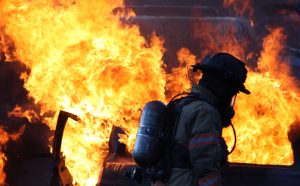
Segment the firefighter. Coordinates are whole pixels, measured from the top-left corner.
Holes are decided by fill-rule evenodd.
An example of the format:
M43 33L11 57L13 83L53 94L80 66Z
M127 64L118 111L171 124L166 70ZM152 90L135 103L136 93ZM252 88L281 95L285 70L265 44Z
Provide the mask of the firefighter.
M165 183L156 182L151 185L160 186L221 186L221 180L220 171L221 157L220 141L222 134L222 128L229 126L234 115L232 100L236 98L237 93L242 92L246 94L251 94L243 85L246 79L247 71L245 64L230 54L224 53L219 53L212 57L206 56L202 62L194 66L194 69L198 69L202 71L203 75L198 85L193 85L191 91L202 95L209 99L216 107L206 101L200 100L196 100L183 107L178 126L175 138L176 145L171 150L171 158L172 166L170 179Z

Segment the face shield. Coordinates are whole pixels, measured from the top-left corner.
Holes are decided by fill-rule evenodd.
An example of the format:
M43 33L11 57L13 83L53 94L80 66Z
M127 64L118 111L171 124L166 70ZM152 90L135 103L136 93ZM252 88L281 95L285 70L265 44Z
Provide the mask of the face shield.
M231 102L230 107L234 108L232 107L234 107L237 95L236 93L231 99Z
M237 95L238 94L234 95L231 99L230 105L228 105L228 107L223 110L220 111L222 122L223 127L227 127L232 124L231 121L232 117L233 118L235 114L235 112L233 108L234 107Z

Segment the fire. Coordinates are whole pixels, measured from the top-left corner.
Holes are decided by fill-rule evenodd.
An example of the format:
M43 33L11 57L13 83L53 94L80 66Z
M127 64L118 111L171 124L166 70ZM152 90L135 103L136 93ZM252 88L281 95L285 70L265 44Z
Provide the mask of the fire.
M288 139L288 132L291 125L299 119L300 104L299 89L295 79L290 76L290 67L287 62L278 55L283 48L282 44L285 37L282 33L283 29L280 28L271 30L271 34L264 39L263 46L264 48L259 59L257 68L249 73L246 85L251 91L251 96L240 94L237 100L236 111L236 115L233 121L236 127L237 133L237 148L229 157L230 161L235 162L239 162L259 164L267 164L290 165L294 162L291 144ZM224 133L224 137L233 144L228 130Z
M7 114L9 118L10 117L13 115L16 117L26 117L29 121L29 122L33 123L37 121L35 120L40 117L32 110L23 110L20 106L16 105L15 109Z
M15 45L14 52L15 57L27 65L31 72L21 76L25 81L24 87L30 92L29 94L41 108L40 114L35 115L32 111L22 111L18 106L11 114L19 116L37 116L54 130L59 111L64 110L76 114L81 118L82 122L69 121L66 127L62 144L62 151L66 158L66 165L73 177L74 183L81 185L95 185L98 180L102 164L108 152L108 143L111 130L114 125L122 128L126 133L120 141L125 142L128 146L128 152L132 151L140 117L141 110L146 103L152 100L165 100L164 90L166 81L163 61L161 59L163 55L163 39L153 35L150 43L146 42L144 38L140 35L138 25L129 26L120 23L119 17L111 14L114 8L121 5L122 1L56 1L50 2L36 0L32 1L7 1L0 2L1 7L7 7L1 10L3 28L2 33L4 46L8 47L10 42L5 35L9 35ZM8 50L4 50L8 60L14 57ZM129 16L134 14L130 11Z
M235 105L236 114L233 120L237 133L237 145L235 150L229 157L229 162L234 162L258 164L289 165L293 165L293 153L290 142L288 138L288 132L291 125L299 119L299 105L300 101L298 84L296 79L290 76L291 72L287 61L279 55L283 48L284 39L287 37L282 34L283 28L269 29L271 33L264 40L260 58L259 58L256 69L247 68L249 71L246 83L246 87L251 91L251 95L239 94ZM230 31L221 34L212 32L214 28L211 23L201 23L195 25L195 29L196 37L199 37L205 43L209 43L205 49L205 53L209 53L214 54L218 52L225 52L230 53L245 61L247 42L241 43L233 37L237 30L228 29ZM232 128L228 128L223 131L223 136L231 148L234 142ZM223 41L227 37L231 37L229 41L221 44L217 41ZM202 30L201 34L197 35L197 30L202 28L208 28ZM252 57L253 53L248 53L247 59Z
M18 132L16 132L12 134L10 134L6 132L4 127L2 126L0 126L0 136L1 134L0 143L0 185L6 185L5 183L6 175L3 170L3 169L5 165L6 160L7 162L7 157L5 155L2 151L3 148L7 142L11 140L13 141L17 141L22 134L23 134L25 129L25 125L23 125Z
M198 52L202 55L198 56L201 60L208 54L213 55L220 52L230 53L232 55L237 56L242 59L246 59L245 55L249 42L246 37L245 39L240 30L238 30L239 25L237 26L235 25L240 24L243 26L247 27L251 35L256 36L252 32L252 28L249 21L244 19L238 19L234 20L230 19L210 20L203 19L193 23L194 31L194 38L200 39L199 45L205 46Z
M172 69L171 75L166 73L162 57L165 50L162 45L164 41L162 37L156 37L154 33L149 44L140 34L138 26L122 24L119 20L119 16L134 15L133 11L120 13L116 16L111 14L112 10L122 4L121 0L112 1L108 0L97 1L85 0L80 1L2 0L0 6L5 8L0 9L0 35L4 46L0 50L4 52L8 61L19 60L26 64L31 74L22 74L21 78L25 80L24 87L29 91L29 95L41 109L39 113L24 110L18 106L8 115L27 116L33 123L35 118L42 120L54 131L59 111L63 110L76 114L81 118L81 122L68 121L63 138L62 151L66 157L66 165L73 177L74 183L81 185L96 185L101 170L101 166L108 152L108 143L111 130L113 126L121 127L127 135L121 135L120 141L126 144L128 152L132 152L139 121L141 110L146 103L152 100L160 100L166 103L173 96L184 91L189 91L192 83L196 83L202 74L191 74L190 66L200 61L185 47L176 53L181 66ZM233 122L236 126L238 143L235 151L229 158L231 162L290 165L293 161L291 146L287 137L288 127L299 117L297 113L299 105L298 89L290 75L289 66L281 60L278 54L281 49L282 36L281 29L276 29L264 40L264 49L261 54L257 69L250 69L246 85L252 93L250 96L239 95L236 105L236 116ZM206 45L199 59L210 53L227 52L238 57L244 61L254 54L245 52L248 43L245 39L242 46L235 35L237 31L233 24L228 26L230 32L218 33L213 33L202 28L214 28L213 23L203 21L200 25L195 24L195 37L201 38ZM233 143L231 131L227 128L224 132L224 136L230 147ZM228 5L233 1L225 1Z
M251 23L252 27L254 23L253 20L251 20L251 18L254 12L254 10L252 6L252 0L224 0L223 6L228 8L232 6L235 12L236 12L236 16L239 17L239 16L249 18L251 21Z
M286 37L283 33L283 28L271 29L269 27L270 34L264 38L263 49L260 53L260 57L257 63L257 68L250 68L255 65L248 63L248 77L246 83L246 87L251 91L251 95L239 94L235 105L236 115L233 120L237 133L237 145L235 150L229 157L229 162L234 162L258 164L289 165L294 164L293 153L290 142L288 138L289 127L299 120L299 95L300 91L298 85L297 80L291 76L291 71L287 60L280 56ZM251 24L242 19L226 23L223 22L217 25L212 21L203 20L194 23L194 37L200 39L200 45L205 46L202 50L200 58L202 58L207 54L213 55L219 52L224 52L229 53L239 58L247 63L251 58L255 57L256 53L253 49L249 51L249 47L253 44L246 38L240 37L235 23L239 22L246 26L251 35ZM227 142L229 147L233 146L234 140L232 128L228 128L223 131L223 136ZM237 6L238 1L224 1L224 4ZM245 5L251 1L247 1Z
M177 52L178 62L179 60L181 66L172 68L172 73L168 74L167 73L166 79L167 77L166 91L167 89L166 96L167 100L169 100L176 95L181 93L184 91L190 91L192 83L198 83L196 82L200 80L201 74L193 72L191 68L190 67L195 64L197 63L196 56L191 53L187 48L182 48Z

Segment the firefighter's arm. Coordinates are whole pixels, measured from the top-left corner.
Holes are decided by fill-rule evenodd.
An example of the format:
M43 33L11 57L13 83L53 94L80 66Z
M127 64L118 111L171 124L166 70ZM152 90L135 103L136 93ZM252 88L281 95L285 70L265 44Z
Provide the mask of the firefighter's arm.
M221 152L219 144L219 138L221 135L222 128L219 117L215 112L205 111L199 110L194 116L191 121L190 129L189 152L190 159L193 166L197 181L200 186L221 186L220 166L221 160Z

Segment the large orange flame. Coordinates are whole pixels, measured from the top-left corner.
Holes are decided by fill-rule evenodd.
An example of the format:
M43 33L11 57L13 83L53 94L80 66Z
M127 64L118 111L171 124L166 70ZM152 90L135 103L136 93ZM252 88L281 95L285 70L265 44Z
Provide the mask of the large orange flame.
M249 69L248 78L246 82L246 86L253 93L249 95L240 94L237 99L236 106L236 115L233 120L237 131L237 144L236 149L229 157L229 161L234 162L261 164L290 165L294 163L293 154L290 143L288 139L288 132L289 128L299 117L299 87L296 79L292 77L288 61L281 57L284 41L286 37L282 34L283 28L269 29L271 33L264 39L263 48L264 48L258 61L256 69ZM195 23L195 37L200 38L202 45L207 46L202 50L203 55L210 54L215 54L219 52L225 52L233 55L246 62L253 57L254 52L246 53L249 43L246 38L240 37L237 28L234 24L251 25L243 19L237 19L227 23L222 23L216 26L213 22L202 21ZM232 147L234 142L232 129L224 129L223 136L226 140L229 146ZM251 26L249 27L248 31L251 31ZM217 28L225 28L227 29L215 29ZM250 66L256 66L251 63Z
M165 50L162 46L163 38L157 37L153 33L151 42L147 43L140 34L138 26L121 24L119 20L121 13L116 16L110 14L114 8L121 5L122 1L113 1L107 0L97 1L81 0L83 1L3 0L0 3L0 15L2 19L0 23L0 32L3 46L1 50L5 52L7 61L18 59L27 65L31 72L21 76L25 81L25 88L29 91L29 95L41 106L41 111L38 115L32 111L24 111L18 106L11 114L22 116L27 116L32 122L34 117L41 119L54 130L59 110L65 110L79 116L83 122L68 121L63 138L62 150L66 158L66 165L73 177L74 183L81 185L93 185L97 183L102 163L108 152L108 140L113 125L120 127L125 131L126 135L121 135L120 141L127 144L128 151L132 152L141 110L147 101L158 100L166 102L175 94L189 90L192 82L197 82L200 75L191 79L189 66L196 63L196 56L184 48L177 53L181 66L173 69L171 74L166 74L163 63L161 59ZM265 39L264 48L256 70L250 69L246 85L252 91L252 95L247 97L240 94L237 100L235 123L238 136L237 150L228 158L233 162L241 162L265 164L285 164L289 165L293 163L292 151L287 138L287 129L298 117L297 113L299 105L298 90L289 73L289 67L281 61L277 51L281 50L280 46L283 36L280 29L276 29ZM202 30L196 33L196 37L205 38L211 45L202 51L203 55L221 52L228 52L244 60L252 54L245 56L244 48L247 44L241 46L235 35L234 27L229 27L233 29L226 35L226 43L216 34L212 35ZM233 143L230 131L224 131L224 136L230 147ZM223 43L221 47L215 47L216 39L219 46ZM211 22L207 27L214 27ZM127 14L134 15L133 11Z
M121 5L122 1L81 1L48 3L44 1L6 1L1 1L1 7L7 7L1 10L1 14L4 18L2 24L4 28L3 33L9 34L15 45L15 57L24 62L31 71L30 75L23 74L22 76L25 80L25 88L30 91L29 96L34 98L36 103L41 104L41 119L54 130L59 110L66 110L79 116L83 122L78 123L70 121L66 127L63 139L62 150L66 158L66 165L73 176L75 182L81 185L93 185L97 183L102 163L108 152L108 143L111 129L114 125L122 128L127 135L122 136L121 141L128 145L128 152L132 151L139 121L140 114L144 104L152 100L165 100L164 90L165 86L165 72L162 68L164 65L161 59L164 51L162 38L156 37L154 33L149 44L141 37L137 26L122 25L119 20L119 16L114 16L110 14L114 7ZM25 112L19 113L23 110L18 107L11 113L30 118L36 115L31 112ZM55 115L49 118L42 115L51 112ZM12 59L11 55L6 50L7 60ZM4 38L5 47L8 41Z
M229 157L230 161L247 163L266 164L291 165L294 161L291 145L288 139L288 132L289 128L295 121L299 120L300 114L300 105L299 88L296 79L290 76L290 68L288 61L284 61L280 55L283 46L282 45L285 37L282 33L283 29L280 28L271 30L271 34L264 39L263 46L264 48L259 59L257 69L250 71L245 85L251 90L251 95L240 94L237 100L236 111L236 115L233 121L236 127L237 133L237 148ZM229 142L230 140L228 129L223 135ZM233 144L233 140L229 143Z
M261 164L289 165L293 164L293 153L290 142L288 138L288 132L291 125L299 119L299 105L300 101L298 84L296 79L292 77L288 61L281 57L279 53L282 53L285 36L282 34L283 28L269 29L271 33L264 39L263 48L264 48L258 61L256 69L249 69L248 77L245 85L251 91L251 95L239 94L235 105L236 114L233 120L237 133L237 144L236 149L229 157L230 162ZM247 42L240 43L235 37L236 30L229 29L229 31L221 34L212 32L215 28L209 23L200 23L200 25L195 24L196 36L200 38L205 38L205 42L210 44L204 51L213 54L220 52L225 52L230 53L241 59L245 60L245 49L247 46ZM231 148L234 142L232 128L224 129L223 136ZM220 45L219 41L222 41L229 36L231 39ZM201 34L197 35L197 30L203 28L208 28L207 30L203 29ZM249 54L246 58L250 58Z
M172 68L172 73L168 74L167 73L166 96L167 100L170 100L172 97L185 91L189 92L191 89L191 83L198 83L196 82L200 80L201 74L192 72L191 65L197 64L196 63L196 56L191 53L187 48L181 48L177 53L178 61L180 62L180 66L178 67Z

